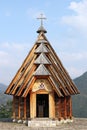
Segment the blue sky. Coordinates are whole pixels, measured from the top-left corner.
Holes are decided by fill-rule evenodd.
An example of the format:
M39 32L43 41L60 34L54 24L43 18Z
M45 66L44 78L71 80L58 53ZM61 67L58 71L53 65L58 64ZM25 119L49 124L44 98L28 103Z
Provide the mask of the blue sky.
M9 84L19 68L26 57L31 48L35 42L38 34L36 32L40 25L40 21L36 19L42 12L47 18L48 19L44 21L44 26L47 31L47 32L46 36L55 50L57 54L61 60L64 66L68 72L72 79L73 78L78 77L86 71L87 71L87 0L52 0L54 1L46 0L42 1L42 0L35 1L35 0L30 1L28 0L0 0L0 82L5 84Z

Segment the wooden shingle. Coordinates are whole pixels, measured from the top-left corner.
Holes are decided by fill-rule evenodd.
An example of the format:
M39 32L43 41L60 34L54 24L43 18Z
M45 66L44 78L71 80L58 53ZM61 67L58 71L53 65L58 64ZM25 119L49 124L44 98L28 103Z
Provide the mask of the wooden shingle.
M49 51L49 49L43 44L45 43L41 43L37 49L36 48L35 53L48 53Z
M49 76L51 74L49 72L43 64L40 64L39 66L34 73L34 76Z
M41 53L35 61L34 64L51 64L51 63L44 53Z

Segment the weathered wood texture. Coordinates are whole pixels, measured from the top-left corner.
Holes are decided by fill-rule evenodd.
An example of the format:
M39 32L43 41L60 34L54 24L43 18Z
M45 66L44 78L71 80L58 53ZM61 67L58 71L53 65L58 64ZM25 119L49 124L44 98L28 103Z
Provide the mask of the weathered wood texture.
M61 88L64 94L64 96L68 96L70 95L79 93L79 92L75 85L68 74L54 50L47 39L43 32L42 31L39 35L37 40L27 57L20 68L16 75L9 86L6 91L7 94L10 94L18 96L22 96L21 93L23 94L23 90L27 91L27 85L30 80L32 80L32 77L37 76L41 76L43 75L48 76L50 75L53 81L58 83L57 87L60 89ZM42 53L39 48L43 49L42 50ZM43 44L42 42L43 40ZM39 45L38 43L39 41ZM46 65L47 63L47 67ZM39 68L38 66L39 64ZM36 53L37 52L39 53ZM55 88L55 85L54 86Z
M71 97L70 96L66 97L59 98L55 92L55 114L57 119L61 119L64 118L62 119L72 118L72 106Z
M37 39L33 47L30 51L28 55L21 66L13 79L7 89L5 93L8 94L13 95L13 117L15 118L22 119L35 118L36 116L36 95L37 93L41 94L45 94L44 93L49 95L49 118L55 118L60 119L64 118L64 119L68 118L72 118L72 108L71 95L78 94L79 92L69 75L66 70L63 66L59 58L44 34L45 33L42 29L42 31L39 31L39 34ZM39 80L43 80L43 88L44 86L43 90L41 89L39 89L38 85L41 84L42 81L39 81ZM36 88L33 87L37 84Z
M29 94L26 98L15 96L14 95L13 106L13 118L24 119L26 119L30 117L30 96Z
M54 92L51 92L49 95L49 118L55 119L55 105L54 96Z
M30 95L29 93L26 99L26 117L29 118L30 116Z

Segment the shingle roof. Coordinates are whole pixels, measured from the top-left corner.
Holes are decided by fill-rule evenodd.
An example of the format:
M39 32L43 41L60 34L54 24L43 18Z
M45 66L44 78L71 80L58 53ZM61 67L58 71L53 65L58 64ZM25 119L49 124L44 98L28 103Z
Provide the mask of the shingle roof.
M51 63L47 57L44 53L41 53L38 57L34 62L36 64L51 64Z
M66 70L62 64L59 58L51 45L47 39L44 33L44 31L41 31L38 36L37 40L26 58L21 66L13 79L7 89L5 93L13 95L26 97L31 88L34 84L37 78L39 78L41 76L46 76L45 78L47 79L52 86L54 90L55 90L59 97L72 95L74 94L78 94L79 92L77 88L70 77Z
M39 66L34 73L35 76L49 76L51 74L49 72L43 64L40 64Z
M41 43L37 48L35 51L35 53L48 53L49 51L49 49L43 44L45 43Z

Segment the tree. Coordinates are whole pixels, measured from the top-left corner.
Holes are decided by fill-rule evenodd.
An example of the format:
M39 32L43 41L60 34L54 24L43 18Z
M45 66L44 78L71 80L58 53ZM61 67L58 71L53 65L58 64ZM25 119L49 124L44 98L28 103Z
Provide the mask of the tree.
M7 103L6 104L2 104L0 107L0 118L11 118L12 114L12 101L7 101Z

